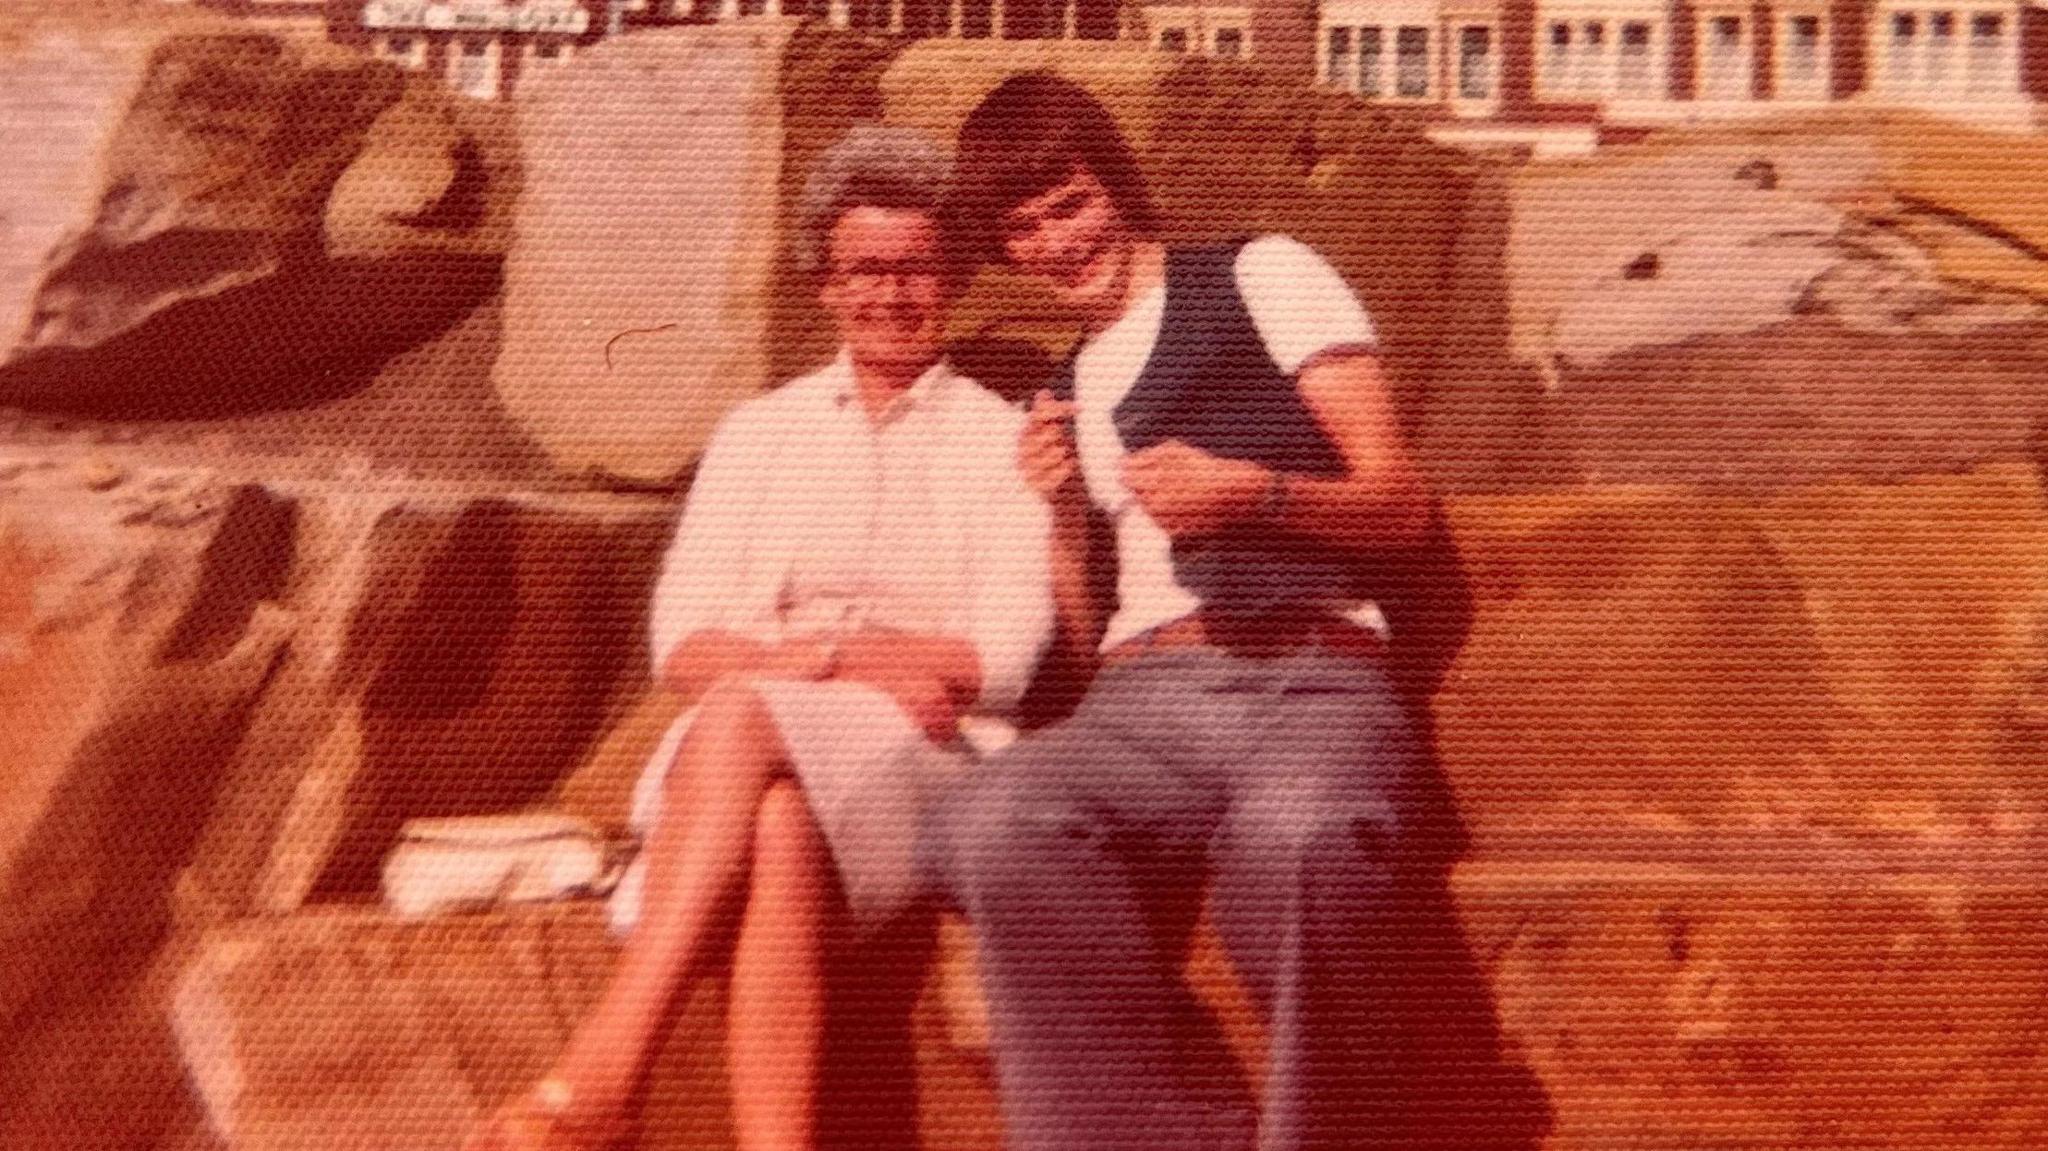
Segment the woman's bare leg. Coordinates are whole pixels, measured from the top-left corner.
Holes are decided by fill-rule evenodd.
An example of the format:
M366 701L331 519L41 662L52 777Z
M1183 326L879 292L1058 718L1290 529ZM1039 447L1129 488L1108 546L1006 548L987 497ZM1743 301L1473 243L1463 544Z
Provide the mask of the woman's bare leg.
M728 1057L738 1151L812 1151L816 1140L815 1118L826 1000L824 963L827 933L833 912L832 888L837 882L827 845L800 790L792 781L774 783L761 804L755 828L752 883L734 956L728 1015Z
M577 1027L549 1075L570 1088L570 1119L597 1119L622 1112L668 1017L677 994L705 969L714 955L710 943L731 900L744 890L761 799L787 759L771 717L749 685L721 683L705 693L667 779L662 814L646 847L647 860L639 920L625 943L618 967L595 1008Z

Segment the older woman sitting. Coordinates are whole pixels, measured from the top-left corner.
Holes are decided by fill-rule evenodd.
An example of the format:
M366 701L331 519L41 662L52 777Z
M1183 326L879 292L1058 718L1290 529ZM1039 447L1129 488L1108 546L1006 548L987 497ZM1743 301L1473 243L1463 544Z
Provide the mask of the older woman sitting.
M742 1151L813 1147L829 922L842 906L859 932L888 922L914 901L913 837L926 790L962 759L959 718L1013 708L1051 632L1046 509L1017 471L1022 415L942 361L939 339L955 283L938 222L944 161L917 135L864 125L825 156L806 190L805 215L822 301L844 345L832 364L739 406L719 427L703 460L657 586L652 612L653 659L663 685L693 704L675 724L635 791L634 820L645 834L643 852L613 898L614 924L626 934L623 957L600 1003L577 1028L548 1076L498 1112L468 1143L474 1149L601 1147L617 1136L628 1100L678 993L730 952L730 1083ZM737 936L729 938L721 912L743 900Z

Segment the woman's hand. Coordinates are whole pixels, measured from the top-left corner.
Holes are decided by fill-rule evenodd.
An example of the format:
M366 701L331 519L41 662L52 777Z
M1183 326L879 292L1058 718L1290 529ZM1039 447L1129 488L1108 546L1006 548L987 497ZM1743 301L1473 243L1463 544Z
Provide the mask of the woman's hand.
M919 637L871 628L847 637L841 644L832 678L869 685L891 696L918 727L935 742L950 742L956 734L961 705L955 690L932 667L929 653Z
M959 707L953 695L940 680L929 677L908 676L882 679L878 682L869 681L871 685L891 696L915 725L935 744L951 743L958 735Z
M834 661L833 649L829 644L815 640L804 639L783 642L765 650L754 667L749 670L748 678L811 681L824 679L832 673Z

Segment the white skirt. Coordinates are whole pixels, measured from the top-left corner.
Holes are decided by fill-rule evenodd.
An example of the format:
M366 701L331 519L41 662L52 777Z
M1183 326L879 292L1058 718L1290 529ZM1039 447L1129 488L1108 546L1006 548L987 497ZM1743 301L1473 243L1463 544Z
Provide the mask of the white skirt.
M870 686L846 682L762 681L755 687L779 732L796 776L832 853L857 927L878 927L910 904L919 889L915 853L920 816L929 793L968 762L968 753L933 744L888 695ZM696 712L692 708L673 723L635 786L630 821L644 842L659 819L668 773ZM644 883L645 855L631 864L610 899L611 927L625 935L638 920Z

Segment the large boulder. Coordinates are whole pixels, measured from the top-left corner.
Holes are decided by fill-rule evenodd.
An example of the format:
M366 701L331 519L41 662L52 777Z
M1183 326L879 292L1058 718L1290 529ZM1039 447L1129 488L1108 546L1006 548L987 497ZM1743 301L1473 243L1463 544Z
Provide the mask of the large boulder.
M346 206L332 214L341 243L328 246L329 196L362 154L372 128L402 105L434 104L439 99L388 65L253 34L172 25L126 24L88 39L51 31L10 49L0 85L0 148L35 178L10 182L5 198L7 264L0 274L0 403L110 417L189 417L307 404L354 383L346 364L374 365L452 318L433 296L459 268L446 262L439 282L411 285L427 262L409 264L399 256L450 255L449 233L474 232L481 221L400 202L387 222L411 235L367 256L349 234ZM449 160L479 146L454 132L412 136L410 146ZM466 255L492 257L486 241L471 241ZM363 323L381 307L386 323Z
M1529 169L1516 180L1509 259L1515 352L1538 366L1554 394L1552 431L1580 472L1597 481L1696 483L1757 489L1834 477L1892 478L2027 454L2044 411L2040 382L2048 357L2048 255L2014 228L2038 227L2006 199L1985 205L2007 217L1972 216L1983 196L1962 191L1953 205L1917 171L1898 164L1882 123L1830 120L1809 130L1676 136L1565 165ZM1975 136L1978 150L1996 153L2006 145Z
M0 464L0 757L7 765L0 794L0 1019L11 1037L0 1063L0 1089L35 1104L0 1115L0 1142L19 1148L57 1148L91 1137L118 1143L150 1137L165 1108L136 1105L155 1090L177 1099L144 1015L121 1006L180 917L177 874L191 860L255 710L275 677L293 622L285 601L294 555L294 508L271 492L206 471L136 466L87 457L54 460L6 453ZM46 1124L50 1115L69 1115L74 1128L62 1138ZM134 1094L109 1096L101 1084L126 1078ZM103 1042L81 1045L80 1036L98 1033Z
M778 76L788 28L773 23L656 30L607 41L524 83L515 108L526 170L506 273L503 339L493 376L503 404L560 468L643 482L671 481L688 468L727 408L769 383L765 346L769 291L775 266L781 151Z
M1465 866L1457 884L1469 938L1489 958L1501 1024L1543 1080L1555 1119L1547 1148L1811 1148L2014 1149L2036 1146L2048 1124L2041 1100L2048 1071L2041 1040L2048 1004L2040 974L2048 957L2042 914L2048 895L2020 855L1959 850L1941 856L1846 850L1768 836L1728 835L1698 859L1602 862L1591 851L1569 860L1499 860Z
M607 723L623 690L645 680L644 603L674 512L666 501L605 496L494 495L417 486L360 493L330 482L246 479L226 470L166 465L146 451L65 453L8 447L0 465L0 752L9 766L0 788L0 1017L12 1037L0 1062L0 1085L26 1105L0 1113L0 1144L42 1151L93 1139L138 1147L190 1120L165 1015L171 980L207 929L242 916L371 892L383 851L405 817L514 808L548 795Z
M149 440L204 465L230 454L290 457L278 470L329 468L339 457L372 458L429 473L529 478L541 472L539 453L498 407L487 378L498 330L495 300L519 165L499 108L465 107L429 80L307 38L157 6L136 20L19 19L10 7L0 40L0 157L14 173L0 196L0 408L19 409L16 431L61 441Z
M604 496L351 499L329 492L309 501L306 560L317 571L319 611L302 625L307 645L322 656L289 665L274 699L253 718L257 745L236 762L236 785L214 813L191 884L224 913L293 910L309 899L357 898L375 892L382 859L406 818L510 810L543 800L588 752L629 690L645 681L644 608L674 512L664 502Z
M1708 835L1761 828L1930 842L1977 836L2007 839L2038 829L2048 808L2023 756L2040 665L2039 632L2048 598L2048 515L2032 469L2011 464L1897 485L1821 484L1762 497L1707 496L1675 489L1626 488L1452 501L1452 516L1479 601L1470 637L1435 705L1442 757L1481 845L1533 841L1563 846L1579 835L1624 841L1674 834Z

